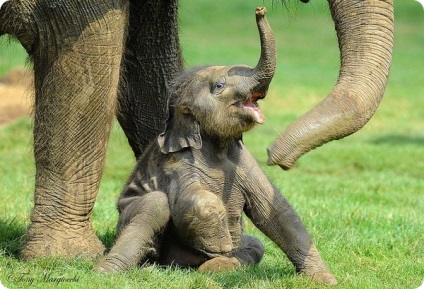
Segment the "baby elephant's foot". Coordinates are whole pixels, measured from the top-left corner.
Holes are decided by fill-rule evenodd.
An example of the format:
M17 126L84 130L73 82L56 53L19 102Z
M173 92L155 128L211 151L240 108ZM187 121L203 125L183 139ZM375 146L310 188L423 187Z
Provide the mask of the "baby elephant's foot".
M96 271L98 271L98 272L107 274L112 273L119 271L120 270L116 268L112 265L106 262L102 262L98 264L94 267L95 272Z
M315 246L312 246L309 252L309 254L304 261L303 268L299 270L300 273L308 276L315 280L323 283L329 285L337 285L338 282L334 276L328 269L323 262Z
M301 271L301 275L302 274L306 275L319 282L329 285L337 285L338 283L336 279L332 273L328 270L324 269L325 270L316 270L318 271L311 270L307 270Z
M127 266L122 262L118 259L113 259L108 256L107 256L101 260L94 268L94 270L106 274L118 272L124 270Z
M237 258L233 257L229 258L229 257L228 257L221 256L217 257L207 261L201 265L198 269L199 272L212 272L216 273L221 272L233 270L241 266L241 264Z

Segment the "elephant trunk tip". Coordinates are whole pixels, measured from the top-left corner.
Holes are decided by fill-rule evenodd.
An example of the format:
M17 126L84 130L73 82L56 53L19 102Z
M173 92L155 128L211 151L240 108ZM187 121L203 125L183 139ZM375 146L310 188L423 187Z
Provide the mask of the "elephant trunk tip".
M266 7L257 7L255 12L257 16L264 16L267 11Z
M275 152L274 143L274 145L267 149L268 158L267 163L268 166L272 166L277 165L284 170L288 170L293 166L296 161L296 158L292 158L286 154L284 158L283 158Z

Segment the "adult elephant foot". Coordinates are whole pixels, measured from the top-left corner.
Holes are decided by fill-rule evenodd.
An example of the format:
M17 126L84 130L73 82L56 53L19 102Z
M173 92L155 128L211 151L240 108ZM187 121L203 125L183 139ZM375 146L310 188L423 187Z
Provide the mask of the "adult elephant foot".
M76 227L70 224L63 224L56 226L59 228L54 228L49 224L36 223L32 222L27 233L25 243L21 251L21 259L26 260L43 257L45 258L61 256L61 257L70 258L79 256L85 258L94 259L104 254L105 248L94 232L90 222L87 222L83 224L77 224Z

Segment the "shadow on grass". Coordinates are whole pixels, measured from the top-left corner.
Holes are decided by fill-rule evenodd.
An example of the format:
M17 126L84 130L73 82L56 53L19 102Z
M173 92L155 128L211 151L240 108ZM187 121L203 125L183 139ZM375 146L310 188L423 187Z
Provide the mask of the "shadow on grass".
M424 136L418 136L414 137L403 135L385 135L387 136L382 136L371 140L371 143L375 144L392 145L412 145L423 146L424 144Z
M186 288L206 288L205 282L209 284L212 282L215 286L210 287L227 288L252 288L251 284L264 284L283 281L290 284L290 280L296 276L294 269L289 266L284 266L284 264L270 264L266 262L261 262L260 264L246 267L242 267L237 269L219 273L211 272L198 272L196 268L183 268L175 266L161 266L154 263L146 263L139 267L145 269L144 273L150 271L163 273L166 278L173 278L172 276L178 276L178 278L183 275L190 278L194 283ZM280 288L290 288L290 286L286 287L277 287ZM200 283L196 282L197 278L201 278L197 281ZM148 279L143 280L148 282Z
M0 220L0 250L5 257L15 258L19 258L19 254L21 250L23 243L24 238L26 231L25 225L19 223L14 219L10 220Z
M274 266L267 264L260 263L259 265L255 266L251 266L243 269L239 269L235 271L224 274L217 274L211 275L211 279L212 279L219 284L224 288L242 288L249 287L250 284L260 281L270 282L276 280L282 280L294 276L294 270L278 266Z

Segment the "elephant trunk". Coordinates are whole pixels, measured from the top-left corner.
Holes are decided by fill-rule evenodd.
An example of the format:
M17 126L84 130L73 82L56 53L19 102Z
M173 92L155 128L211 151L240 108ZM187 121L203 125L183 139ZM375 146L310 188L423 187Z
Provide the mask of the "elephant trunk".
M36 35L37 34L36 29L35 20L32 13L34 9L35 4L30 1L7 1L0 6L0 36L7 34L17 39L22 45L30 55L33 51L33 46Z
M260 58L256 67L251 70L253 74L250 79L253 85L248 87L253 87L252 91L254 96L259 97L264 97L268 89L270 83L274 74L276 66L276 61L277 57L275 40L273 32L265 16L266 11L266 7L260 7L256 9L256 20L259 33L260 37L261 47L261 53Z
M301 155L329 141L342 138L355 132L364 126L375 112L384 93L389 73L392 55L394 23L393 0L358 0L352 1L328 0L336 28L341 56L341 65L339 77L337 83L330 94L314 108L289 126L268 149L268 165L277 164L284 169L289 169Z

